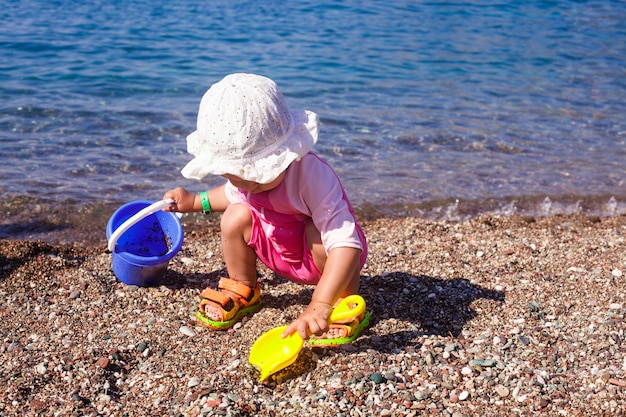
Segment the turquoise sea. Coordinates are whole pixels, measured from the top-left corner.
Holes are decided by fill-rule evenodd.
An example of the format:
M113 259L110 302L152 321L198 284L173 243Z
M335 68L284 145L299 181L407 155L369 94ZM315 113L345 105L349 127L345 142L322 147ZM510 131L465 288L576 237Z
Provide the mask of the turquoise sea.
M292 108L307 108L319 114L322 124L317 152L337 169L355 206L365 215L414 215L437 219L460 220L482 213L548 215L577 212L605 216L626 214L626 1L573 1L362 1L116 0L101 2L70 0L0 0L0 237L36 236L48 216L71 216L106 219L121 203L140 199L159 200L165 191L178 185L199 191L222 182L218 177L199 182L185 180L179 173L187 161L185 138L194 129L198 103L208 87L230 72L254 72L274 78Z

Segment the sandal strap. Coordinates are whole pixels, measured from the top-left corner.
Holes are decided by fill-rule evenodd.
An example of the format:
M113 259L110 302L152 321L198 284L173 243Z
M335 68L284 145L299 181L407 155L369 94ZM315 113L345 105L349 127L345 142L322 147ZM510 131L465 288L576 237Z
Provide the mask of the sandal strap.
M356 320L358 327L358 325L365 315L365 310L363 313L356 317L350 317L338 320L334 322L334 324L339 325L346 325L351 328L353 324ZM336 302L332 305L331 310L335 309L342 301L345 297L339 297ZM354 308L354 304L349 307ZM330 325L331 328L334 325ZM335 326L338 327L340 326Z
M219 305L226 310L232 309L232 305L228 304L234 304L233 299L226 294L214 289L210 288L205 288L200 294L201 297L214 303Z
M254 299L256 294L259 293L260 288L258 283L254 289L240 282L230 278L221 278L218 285L218 289L224 290L224 294L228 295L231 294L235 295L238 300L243 306L247 306Z
M229 317L236 313L239 306L237 302L227 295L212 289L208 288L201 292L202 299L199 306L199 310L203 313L205 313L207 305L217 307L221 309L223 319Z

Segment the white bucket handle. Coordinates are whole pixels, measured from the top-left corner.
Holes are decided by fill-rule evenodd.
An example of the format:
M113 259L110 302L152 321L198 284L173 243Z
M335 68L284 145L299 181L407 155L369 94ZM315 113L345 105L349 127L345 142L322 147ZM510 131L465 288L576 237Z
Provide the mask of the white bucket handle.
M108 250L112 252L114 251L117 241L122 234L135 224L146 217L171 205L175 201L171 198L156 202L138 212L123 223L110 235L108 242Z

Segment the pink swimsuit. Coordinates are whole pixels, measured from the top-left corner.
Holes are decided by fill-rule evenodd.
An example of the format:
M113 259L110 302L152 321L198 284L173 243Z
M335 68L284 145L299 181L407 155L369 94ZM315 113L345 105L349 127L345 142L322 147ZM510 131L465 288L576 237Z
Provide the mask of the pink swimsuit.
M276 273L295 282L303 284L317 284L322 275L314 264L312 255L307 245L305 229L307 224L312 221L321 234L322 243L327 253L335 247L348 247L361 249L360 266L364 266L367 255L367 246L364 233L356 222L353 210L337 175L328 164L312 153L308 153L299 161L293 162L286 171L284 179L275 189L253 194L235 187L229 182L226 187L226 193L230 202L244 204L250 208L253 220L252 235L248 245L253 248L261 261Z

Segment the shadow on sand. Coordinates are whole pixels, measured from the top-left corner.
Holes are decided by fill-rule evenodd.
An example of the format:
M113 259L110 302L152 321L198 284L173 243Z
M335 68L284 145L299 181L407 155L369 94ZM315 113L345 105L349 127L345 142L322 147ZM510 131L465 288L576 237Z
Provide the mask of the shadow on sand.
M412 329L401 331L374 338L377 350L393 351L399 348L418 345L416 338L430 335L458 337L464 326L479 314L471 307L475 301L481 299L503 303L505 299L504 292L484 288L474 284L465 278L444 279L422 275L416 276L403 272L394 272L380 276L374 276L364 282L361 293L367 301L372 314L371 327L384 320L393 319L408 323Z
M502 303L505 299L504 292L484 288L474 284L465 278L444 279L423 275L412 275L405 272L394 272L381 275L362 277L361 294L366 300L371 316L370 328L390 319L405 323L407 329L381 336L370 337L369 344L375 346L377 350L390 351L407 346L417 346L417 338L430 335L458 337L465 324L477 316L477 312L472 308L472 304L479 299L489 300ZM216 288L220 276L226 275L224 270L203 274L182 275L169 270L163 285L202 289L208 286ZM313 288L306 286L299 293L276 297L267 293L263 295L264 306L280 309L296 304L306 305L311 298ZM288 281L280 277L275 275L268 277L261 277L266 285L280 285ZM367 331L363 334L372 336L371 332Z

